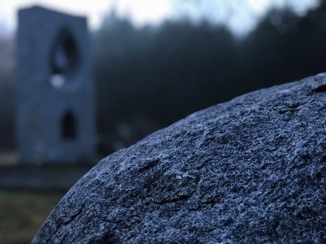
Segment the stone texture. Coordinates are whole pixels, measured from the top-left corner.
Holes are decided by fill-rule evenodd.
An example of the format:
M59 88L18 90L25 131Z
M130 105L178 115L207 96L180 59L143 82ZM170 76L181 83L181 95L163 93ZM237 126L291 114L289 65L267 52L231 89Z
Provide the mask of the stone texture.
M36 6L19 10L18 15L18 22L16 55L17 63L15 91L17 96L16 129L18 150L23 163L33 164L50 163L71 163L82 160L89 161L94 158L96 142L95 129L95 107L94 86L91 76L91 63L90 40L85 18L65 14Z
M82 178L76 184L61 201L46 221L34 239L33 243L219 243L326 243L326 74L320 74L300 81L257 91L193 114L167 128L153 134L127 149L121 150L105 158Z

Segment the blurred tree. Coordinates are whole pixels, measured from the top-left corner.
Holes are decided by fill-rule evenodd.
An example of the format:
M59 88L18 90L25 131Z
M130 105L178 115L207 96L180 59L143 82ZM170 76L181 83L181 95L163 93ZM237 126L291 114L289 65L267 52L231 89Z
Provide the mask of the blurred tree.
M13 64L14 66L13 57L13 41L10 37L2 36L0 38L0 136L1 134L0 143L0 151L8 150L12 150L14 148L13 115L14 110L13 87Z
M272 9L259 24L254 32L243 40L236 39L223 26L214 26L206 22L194 25L188 21L167 21L157 28L146 26L142 28L135 28L128 20L119 19L113 12L106 18L101 29L94 36L95 58L96 62L95 69L99 100L99 128L104 152L112 151L122 146L127 146L151 132L167 125L195 111L217 103L225 101L233 97L252 90L294 80L323 71L324 67L325 15L325 3L319 8L311 11L304 17L299 17L288 9L280 10Z
M135 120L148 122L143 125L139 125L135 140L157 129L167 125L194 111L231 97L230 87L223 84L233 72L229 68L234 62L234 40L231 34L223 27L214 27L205 22L196 27L188 22L167 22L157 28L146 27L136 30L127 20L118 20L112 14L104 22L102 29L94 36L96 59L96 67L95 71L99 94L99 129L107 132L105 138L114 138L113 134L118 130L119 124L133 124ZM217 79L219 84L217 95L216 88Z
M260 81L265 86L274 84L278 84L299 79L306 76L315 74L325 70L325 48L322 44L326 41L325 22L325 11L322 6L316 10L312 10L304 17L299 17L291 11L287 9L283 10L271 10L261 22L253 34L248 37L242 44L242 49L246 52L245 57L251 61L246 63L248 66L244 69L248 71L254 69L259 70L253 78Z

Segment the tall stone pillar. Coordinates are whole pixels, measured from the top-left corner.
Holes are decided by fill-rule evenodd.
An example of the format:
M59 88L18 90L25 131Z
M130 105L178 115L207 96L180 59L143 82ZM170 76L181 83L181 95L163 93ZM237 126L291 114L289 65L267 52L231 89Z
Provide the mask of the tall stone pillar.
M94 85L91 74L91 59L90 40L86 22L86 18L73 16L46 9L38 6L30 7L18 11L18 24L16 52L16 86L17 103L16 124L17 144L21 162L32 164L55 163L73 163L81 161L89 161L93 159L96 145Z

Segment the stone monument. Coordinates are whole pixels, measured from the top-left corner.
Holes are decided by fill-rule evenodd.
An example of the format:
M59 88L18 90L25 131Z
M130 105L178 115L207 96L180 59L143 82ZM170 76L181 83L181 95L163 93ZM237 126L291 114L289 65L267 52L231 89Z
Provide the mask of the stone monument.
M16 83L15 87L17 96L16 129L18 149L22 162L32 164L55 163L70 163L92 160L95 152L96 139L95 132L95 107L94 86L91 75L91 62L90 41L87 26L86 18L73 16L37 6L29 7L18 11L18 24L16 52L17 66Z

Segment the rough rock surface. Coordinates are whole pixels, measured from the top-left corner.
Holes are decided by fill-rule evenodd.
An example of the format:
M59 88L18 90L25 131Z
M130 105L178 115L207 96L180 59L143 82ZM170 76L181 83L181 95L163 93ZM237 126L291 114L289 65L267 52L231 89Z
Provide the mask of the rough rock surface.
M105 158L82 178L76 184L61 201L46 221L34 239L34 243L216 243L268 243L272 242L295 243L326 243L326 74L320 74L300 81L257 91L193 114L167 128L153 134L127 149L121 150Z

